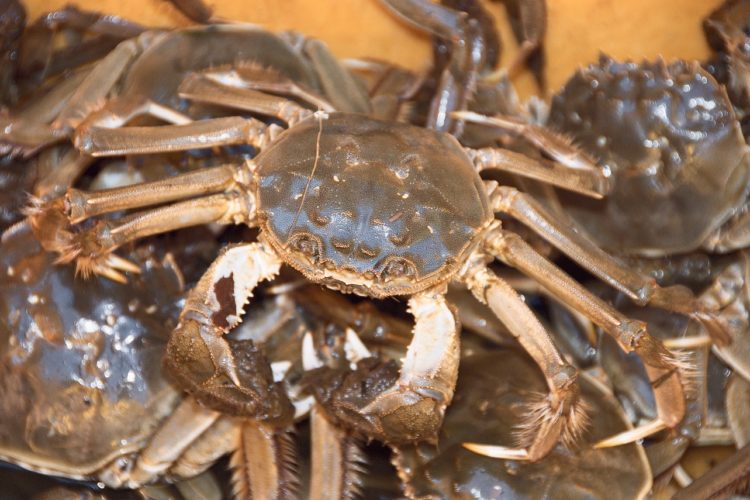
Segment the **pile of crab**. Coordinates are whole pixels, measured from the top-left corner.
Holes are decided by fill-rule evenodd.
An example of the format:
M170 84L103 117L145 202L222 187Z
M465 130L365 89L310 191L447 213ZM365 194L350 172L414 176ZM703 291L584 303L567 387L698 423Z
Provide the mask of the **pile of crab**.
M478 1L382 0L383 7L435 38L435 59L424 75L373 60L338 61L321 41L241 24L212 24L208 10L197 9L200 26L178 30L149 29L122 19L66 8L27 25L20 4L0 0L0 56L6 69L0 91L0 458L25 470L70 479L60 484L11 467L0 471L10 498L70 494L76 487L108 498L111 488L135 489L148 498L309 498L390 497L489 498L589 497L640 498L668 487L687 498L734 493L747 487L750 429L750 210L750 156L742 126L749 110L747 82L750 12L745 2L729 1L706 20L706 33L719 54L703 68L696 62L617 62L606 57L573 75L550 102L519 103L505 71L496 71L499 41L491 18ZM523 50L510 69L542 62L545 5L539 1L509 2ZM696 481L683 456L713 445L728 458Z

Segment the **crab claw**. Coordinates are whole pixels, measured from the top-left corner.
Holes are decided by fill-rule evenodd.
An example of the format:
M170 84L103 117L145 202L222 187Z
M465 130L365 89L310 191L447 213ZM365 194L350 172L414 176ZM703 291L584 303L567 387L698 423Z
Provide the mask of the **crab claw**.
M215 410L232 415L247 417L284 426L292 424L294 408L287 396L282 383L274 382L274 374L266 358L252 341L228 341L222 338L213 336L213 342L206 342L207 336L201 334L201 327L197 321L188 320L181 330L181 335L170 338L165 359L165 366L183 388L204 405Z
M281 263L277 257L260 244L247 244L226 247L188 296L178 325L170 337L164 361L165 366L179 384L205 406L227 414L255 419L283 427L292 424L295 409L287 396L282 384L274 381L274 373L263 353L250 341L229 341L223 336L240 322L246 304L259 281L275 277Z
M305 378L318 404L322 406L327 416L339 424L369 438L392 443L410 442L433 437L442 421L442 409L435 413L434 404L427 404L422 411L411 411L418 417L411 421L401 417L402 413L409 413L408 409L421 400L429 401L429 398L410 398L392 387L398 386L399 366L395 361L384 361L372 356L353 330L347 329L344 347L349 366L339 364L335 367L327 366L315 350L312 337L309 333L303 338L303 363L307 372ZM390 413L379 407L385 398Z
M442 422L446 403L442 398L429 397L407 389L398 387L399 367L395 361L383 361L370 357L358 362L355 370L343 369L319 368L310 372L307 377L309 381L316 381L310 387L318 403L324 407L327 415L342 425L370 438L394 444L405 443L425 440L434 440Z
M309 372L307 377L316 400L324 407L329 417L365 436L393 444L435 440L447 406L452 398L457 376L458 356L458 340L456 322L441 293L426 293L415 295L410 301L410 309L416 320L414 335L402 366L393 360L383 361L373 357L365 357L359 360L354 367L320 367ZM366 350L363 345L353 342L354 332L347 332L347 346L351 357L362 358ZM312 353L306 352L303 357L309 360L308 366L321 366Z

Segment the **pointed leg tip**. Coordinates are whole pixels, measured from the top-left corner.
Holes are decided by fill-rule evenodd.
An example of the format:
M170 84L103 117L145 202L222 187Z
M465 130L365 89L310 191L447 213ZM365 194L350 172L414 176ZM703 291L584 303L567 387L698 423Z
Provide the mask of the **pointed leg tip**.
M110 269L105 269L101 270L98 270L93 273L106 278L110 280L124 285L128 283L127 277L121 273ZM88 277L85 275L84 273L84 277Z
M116 270L126 272L137 274L141 274L141 268L134 263L115 254L110 254L107 259L104 265Z
M692 349L713 345L713 339L708 335L695 335L693 336L663 340L663 343L666 348L670 350L681 349Z
M668 427L665 423L658 419L609 437L599 441L593 445L593 449L598 449L614 447L629 444L644 439L665 429Z
M464 442L461 446L474 453L493 458L513 460L529 460L529 456L527 451L523 449L505 447L501 446L480 444L478 443Z

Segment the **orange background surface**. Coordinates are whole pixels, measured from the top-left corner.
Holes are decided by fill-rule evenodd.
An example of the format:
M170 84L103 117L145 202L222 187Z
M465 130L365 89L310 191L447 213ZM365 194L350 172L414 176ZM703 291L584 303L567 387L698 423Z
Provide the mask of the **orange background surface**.
M700 24L703 17L720 4L722 0L548 0L547 69L551 90L558 88L577 67L595 61L601 51L617 58L651 58L661 55L667 59L679 57L689 59L706 58L708 50ZM378 57L415 69L427 68L430 61L430 41L428 37L397 20L376 0L207 0L206 4L213 7L214 15L222 18L255 23L273 30L296 30L324 40L339 57ZM152 26L184 26L190 22L164 0L23 0L31 20L48 11L58 9L68 4L118 15ZM487 1L487 5L498 20L505 48L501 64L509 62L516 47L501 3ZM529 75L519 75L515 82L524 97L537 92Z

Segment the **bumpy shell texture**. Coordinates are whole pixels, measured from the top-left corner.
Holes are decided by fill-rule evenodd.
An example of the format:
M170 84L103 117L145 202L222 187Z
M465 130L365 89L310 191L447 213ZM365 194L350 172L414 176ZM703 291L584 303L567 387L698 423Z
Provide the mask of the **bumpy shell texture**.
M656 254L694 250L733 213L744 198L749 174L747 148L725 90L706 72L696 64L679 61L666 65L663 61L636 63L619 63L603 56L599 63L575 74L553 100L549 122L551 127L567 134L612 171L612 192L602 201L585 200L579 196L562 194L567 210L601 246L618 252Z

